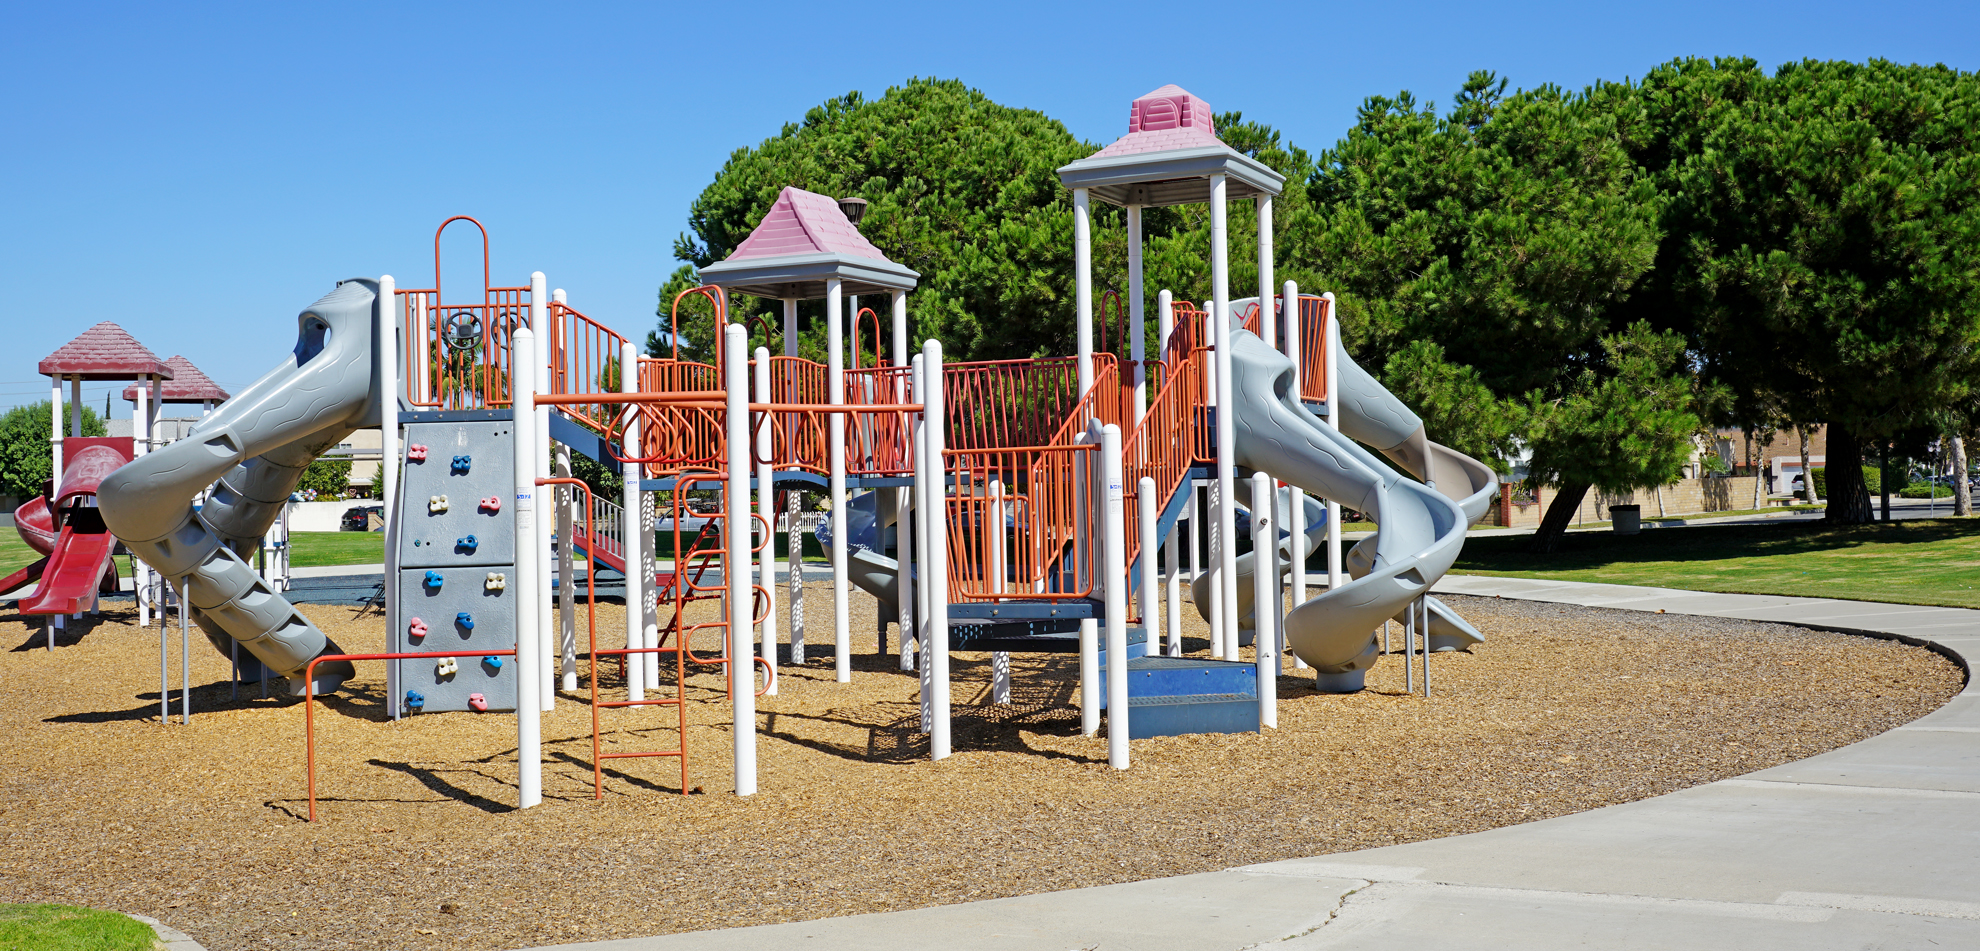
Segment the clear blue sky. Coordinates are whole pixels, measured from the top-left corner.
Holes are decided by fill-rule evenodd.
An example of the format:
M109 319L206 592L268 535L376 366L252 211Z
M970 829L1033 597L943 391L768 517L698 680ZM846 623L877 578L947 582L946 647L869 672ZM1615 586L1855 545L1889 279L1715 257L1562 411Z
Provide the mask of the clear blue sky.
M1003 103L1041 110L1097 144L1124 133L1128 100L1164 83L1179 83L1221 110L1241 110L1315 152L1339 138L1363 97L1406 89L1443 103L1471 69L1490 68L1520 87L1634 77L1677 55L1750 55L1769 67L1798 58L1881 58L1980 69L1980 9L1970 3L1346 4L1126 4L988 4L299 5L21 4L0 36L0 106L8 134L0 159L6 189L0 247L7 273L0 409L46 396L35 362L97 320L116 320L161 356L182 353L236 391L281 359L293 342L294 314L343 277L393 273L404 287L431 281L431 229L449 214L474 214L491 227L497 283L523 283L540 269L582 309L620 330L644 336L690 202L734 149L756 144L824 99L857 89L871 98L909 76L957 77ZM450 245L448 272L467 278L474 248ZM85 397L101 410L106 386L91 385Z

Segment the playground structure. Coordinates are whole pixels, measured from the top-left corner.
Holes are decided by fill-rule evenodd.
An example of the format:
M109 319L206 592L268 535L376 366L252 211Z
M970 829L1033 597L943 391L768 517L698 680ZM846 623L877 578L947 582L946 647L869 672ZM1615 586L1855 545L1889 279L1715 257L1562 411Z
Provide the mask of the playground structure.
M220 644L231 639L306 696L337 688L360 659L386 661L389 713L515 710L524 807L541 801L539 715L579 682L572 567L577 553L624 572L628 612L623 648L589 645L595 740L601 708L682 705L689 666L716 665L729 672L736 793L755 791L755 696L777 689L776 533L785 533L791 588L782 622L791 663L804 663L801 495L823 493L829 520L816 531L830 555L835 677L851 680L848 602L854 585L876 597L895 626L900 667L920 672L922 724L934 759L951 755L948 652L990 651L994 702L1008 698L1011 651L1078 653L1082 731L1092 736L1107 717L1110 763L1128 768L1131 737L1275 726L1277 681L1289 651L1324 690L1356 690L1400 620L1406 662L1429 691L1428 653L1478 642L1478 631L1427 595L1498 488L1486 466L1427 440L1420 420L1342 352L1332 299L1273 285L1271 208L1283 178L1216 139L1207 104L1171 85L1134 101L1128 136L1059 172L1074 198L1078 352L1073 357L947 364L938 339L909 350L907 297L920 277L867 242L847 212L860 206L788 187L730 258L701 270L717 330L705 363L686 353L677 321L666 357L641 356L632 341L578 311L537 272L526 286L494 286L485 228L480 296L442 297L439 247L451 218L436 231L433 288L400 290L391 277L347 280L299 315L296 354L200 423L189 438L139 458L101 479L102 521L152 568L183 586L189 616ZM346 656L243 560L312 458L364 425L382 430L388 653ZM1143 208L1197 202L1210 205L1212 299L1200 307L1158 293L1159 353L1147 353L1141 257ZM1126 207L1128 270L1118 354L1095 349L1090 207L1094 197ZM1247 197L1258 204L1258 293L1230 299L1226 204ZM1211 631L1210 658L1182 656L1179 541L1189 541L1192 594ZM753 352L727 304L733 292L782 301L782 321ZM568 475L571 453L587 455L625 478L620 504L593 497ZM797 355L799 301L824 300L827 360ZM1381 529L1348 552L1341 551L1339 504L1373 515ZM623 699L599 699L600 659L624 663ZM1326 592L1310 599L1306 562L1325 534ZM857 337L868 316L880 364L860 368ZM685 713L678 747L613 755L678 757L687 786ZM688 623L688 604L720 600L720 621ZM673 529L672 564L661 565L653 541L663 521ZM879 347L883 318L857 301L885 294L889 347ZM1239 515L1249 523L1252 553L1237 552ZM212 485L212 499L196 513L188 500ZM690 500L718 488L719 504Z

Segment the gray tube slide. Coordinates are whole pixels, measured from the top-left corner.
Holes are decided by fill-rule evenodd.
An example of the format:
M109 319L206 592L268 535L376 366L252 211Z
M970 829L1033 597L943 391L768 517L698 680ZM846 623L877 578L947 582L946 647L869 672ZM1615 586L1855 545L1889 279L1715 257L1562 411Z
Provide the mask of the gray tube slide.
M378 425L379 405L374 378L376 283L361 279L347 281L298 315L298 339L292 356L196 425L186 437L120 468L104 480L97 497L106 525L140 557L169 578L186 580L195 618L219 647L230 636L270 670L289 678L293 693L302 693L302 673L311 659L341 650L285 599L267 587L239 553L252 547L274 521L308 463L362 425ZM333 690L355 672L349 662L319 665L316 690ZM219 485L201 512L190 501L218 479Z
M882 621L899 620L900 587L898 560L883 555L882 531L897 521L893 505L882 503L882 495L891 495L892 490L884 489L855 496L847 505L848 581L875 597L880 604ZM814 530L822 548L828 552L832 548L830 520L823 520Z
M1326 530L1324 505L1316 497L1304 496L1307 531L1299 541L1298 554L1294 554L1294 541L1288 532L1281 531L1278 546L1278 563L1289 570L1293 558L1307 559L1324 544ZM1242 644L1252 643L1249 634L1255 624L1254 595L1251 583L1255 553L1248 552L1237 557L1239 617ZM1214 568L1192 581L1192 598L1207 621L1210 586L1217 574ZM1235 486L1238 506L1248 512L1254 508L1249 480L1239 479ZM1282 487L1277 493L1275 511L1284 512L1290 492ZM1241 527L1238 534L1245 535Z
M1380 530L1358 548L1367 556L1366 567L1351 580L1294 608L1284 620L1289 648L1323 674L1359 671L1370 668L1380 654L1374 631L1424 593L1455 562L1474 508L1481 516L1489 499L1491 473L1480 464L1463 465L1450 450L1433 451L1413 413L1358 369L1342 373L1342 433L1325 426L1292 391L1293 366L1289 360L1246 331L1233 330L1232 418L1238 423L1235 464L1262 472L1372 516ZM1433 486L1405 478L1349 436L1361 437L1404 465L1420 460L1426 475L1443 475L1450 492L1465 492L1462 504ZM1446 608L1447 635L1478 637L1473 629Z

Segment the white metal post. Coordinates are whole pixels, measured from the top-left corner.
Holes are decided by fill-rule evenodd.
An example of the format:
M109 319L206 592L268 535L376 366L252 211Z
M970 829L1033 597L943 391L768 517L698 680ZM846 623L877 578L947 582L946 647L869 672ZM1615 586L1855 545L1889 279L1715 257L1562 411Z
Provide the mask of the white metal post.
M582 495L570 487L559 487L543 494L546 503L555 507L555 524L558 552L556 569L559 581L558 607L561 617L558 627L558 655L563 689L575 691L577 687L574 572L576 560L572 534L580 514L575 511ZM568 478L572 472L569 448L563 446L559 456L560 467L555 474ZM551 302L561 305L568 303L565 291L559 288L551 291ZM586 513L590 508L589 498L585 497ZM558 359L561 355L552 354L551 359ZM620 532L622 540L625 533L622 526Z
M575 613L575 553L572 541L574 528L580 516L576 509L580 499L590 500L572 487L562 486L544 496L556 506L556 530L558 542L556 568L558 583L558 649L561 689L573 692L578 689ZM559 445L554 473L561 478L571 478L573 471L570 447Z
M133 412L134 458L148 453L150 436L148 380L139 380L135 389L135 399ZM133 586L140 628L148 628L152 604L149 595L149 581L151 570L148 565L133 557ZM388 598L388 625L390 603ZM386 577L393 578L389 572Z
M1340 409L1338 359L1340 349L1339 322L1333 293L1329 292L1322 295L1324 320L1323 344L1325 348L1323 362L1326 421L1330 428L1339 431ZM1338 590L1342 581L1342 534L1340 524L1340 504L1329 499L1326 503L1327 531L1326 551L1328 591Z
M516 564L516 700L519 772L519 808L540 805L542 761L539 703L531 702L542 664L536 605L539 596L536 558L518 556ZM535 453L534 374L518 372L513 379L514 454L513 463L515 538L520 542L534 536L536 511L534 502L537 496ZM524 326L512 334L515 367L533 367L536 357L534 331Z
M988 547L986 562L988 568L991 592L1001 594L1006 591L1007 566L1005 559L1004 531L1006 506L1004 485L1001 479L992 479L988 485L988 505L984 541ZM1011 684L1010 658L1008 651L992 651L992 686L988 701L994 705L1010 702Z
M849 560L846 510L849 504L846 486L845 416L835 412L828 415L829 496L832 542L831 550L836 681L844 683L851 681L849 622ZM840 407L845 401L842 282L836 277L827 280L827 383L829 404Z
M523 557L525 552L536 561L538 579L545 587L537 602L539 636L541 640L539 679L540 700L544 712L554 712L558 680L557 626L554 621L553 600L548 595L552 567L556 501L560 493L555 487L545 486L537 494L544 503L535 520L535 534L531 540L518 536L518 558ZM529 316L530 326L537 339L543 341L534 368L538 393L547 393L551 390L549 363L553 356L550 344L554 337L549 328L547 281L542 271L531 273ZM535 438L537 448L533 460L539 479L552 476L549 432L551 407L543 405L535 408ZM519 363L515 371L520 375L525 369ZM527 540L530 546L525 550L522 544Z
M426 295L420 294L413 297L415 325L418 329L414 336L420 351L416 365L415 376L416 383L414 400L422 402L431 400L431 378L434 356L427 348L431 347L434 334L430 321Z
M761 629L761 655L767 667L766 694L777 695L776 576L775 528L777 518L771 456L773 450L770 414L766 411L753 418L755 433L754 437L756 489L756 513L761 517L763 526L762 554L758 562L758 581L766 595L766 607ZM771 403L770 353L767 347L759 347L754 351L755 365L752 376L756 402Z
M788 496L785 514L788 568L787 585L787 641L789 645L791 663L801 665L805 662L804 639L804 614L803 551L802 534L798 525L802 493L794 490ZM798 301L793 298L782 298L782 349L784 357L796 357L798 353ZM789 388L793 399L797 399L797 367L793 364L790 368Z
M1145 416L1148 403L1145 334L1145 315L1143 261L1142 210L1141 205L1129 205L1126 210L1127 226L1129 339L1134 366L1132 380L1134 391L1132 428L1138 428Z
M1102 475L1100 464L1088 452L1074 454L1074 552L1082 557L1075 561L1074 569L1091 587L1093 597L1103 597L1103 582L1096 578L1092 562L1093 549L1100 544L1104 528L1099 504L1095 500L1094 482ZM1084 736L1097 736L1101 724L1104 681L1100 666L1101 633L1098 619L1088 617L1079 620L1078 634L1081 729ZM1098 445L1100 421L1089 420L1087 428L1076 440L1080 445Z
M749 508L750 448L748 440L748 410L750 379L747 364L747 331L738 323L721 328L725 334L723 378L726 390L725 429L724 537L728 549L723 572L727 590L729 667L733 713L734 786L737 796L747 796L757 792L754 640L752 629L753 601L751 594Z
M1307 563L1305 544L1307 529L1304 491L1296 486L1288 485L1288 523L1291 540L1290 580L1294 606L1305 603L1308 594ZM1285 352L1293 366L1292 391L1296 400L1303 400L1302 328L1297 283L1289 280L1284 283L1282 291L1284 326ZM1306 663L1295 654L1293 660L1295 669L1306 669ZM1282 636L1281 649L1286 647Z
M1093 314L1091 262L1091 215L1089 190L1077 187L1073 193L1076 284L1076 333L1077 349L1076 376L1078 393L1082 398L1093 383Z
M911 669L910 641L914 640L915 622L919 616L915 603L915 593L910 580L913 576L914 544L908 527L916 506L913 490L906 488L893 489L895 496L895 537L897 560L895 594L897 607L898 653L902 670ZM910 363L907 304L907 293L896 289L891 296L892 324L892 366L905 369ZM894 397L898 403L910 397L910 384L897 378Z
M1261 727L1276 727L1276 679L1279 667L1278 640L1279 592L1276 537L1278 524L1273 512L1275 491L1272 476L1259 471L1252 476L1252 520L1255 670Z
M923 567L930 579L927 638L922 644L931 673L931 702L933 713L930 729L932 758L940 761L951 754L950 696L948 638L947 538L946 468L943 455L944 396L942 386L942 349L939 340L931 339L924 343L922 356L926 388L923 405L929 422L924 438L931 481L927 521L930 541Z
M1232 390L1231 323L1229 312L1229 292L1227 179L1221 173L1210 177L1211 256L1213 297L1210 318L1215 328L1215 348L1217 407L1217 522L1216 553L1225 658L1238 659L1238 621L1235 523L1235 422Z
M1158 564L1158 514L1157 487L1153 478L1144 476L1137 481L1137 524L1139 557L1138 600L1144 633L1144 644L1148 655L1159 655L1163 597Z
M644 635L644 605L647 587L653 579L642 571L643 556L641 507L643 499L640 476L642 467L629 463L622 466L621 554L625 580L625 637L628 650L649 648ZM627 657L625 666L629 701L644 700L649 668L646 657L658 655L632 654ZM622 344L619 356L619 388L621 393L637 393L638 351L631 341ZM640 417L635 406L625 427L622 443L622 455L631 459L643 455ZM602 544L599 539L590 539L590 545Z
M64 401L61 376L51 374L51 449L52 461L51 478L59 485L63 469L64 455Z
M1259 195L1256 200L1258 235L1257 255L1259 308L1260 312L1259 335L1270 348L1278 349L1277 325L1278 321L1274 305L1273 214L1273 198L1269 195Z
M1128 769L1130 764L1129 738L1130 732L1127 661L1127 578L1124 505L1124 472L1121 431L1116 425L1103 426L1100 433L1100 488L1104 491L1102 510L1102 578L1105 582L1107 662L1108 744L1110 765L1116 769Z
M376 347L375 383L380 406L380 449L379 468L375 483L380 490L384 566L383 613L388 632L398 632L401 614L396 594L399 564L398 545L400 527L396 509L400 460L398 410L399 381L397 375L399 368L398 302L394 276L386 275L380 277L374 331ZM386 707L388 715L396 719L401 713L400 662L391 661L387 663Z
M914 481L910 493L912 497L912 542L910 555L901 559L900 569L903 577L911 581L913 590L906 595L915 601L913 633L904 632L900 640L899 666L902 671L916 670L915 659L928 639L929 593L929 577L925 566L929 544L930 519L925 514L933 511L928 492L934 478L925 450L927 424L925 412L915 417L912 444L915 454ZM923 359L917 354L911 359L912 400L918 404L926 403ZM918 574L915 569L918 561L922 567ZM923 731L929 727L924 721Z

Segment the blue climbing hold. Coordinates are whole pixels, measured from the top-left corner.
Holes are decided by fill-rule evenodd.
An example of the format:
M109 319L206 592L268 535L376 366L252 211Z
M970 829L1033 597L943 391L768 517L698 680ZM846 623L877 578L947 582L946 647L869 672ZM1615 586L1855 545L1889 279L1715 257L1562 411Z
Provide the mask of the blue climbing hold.
M474 627L474 621L470 612L458 612L456 619L456 623L466 630L472 631Z
M451 470L456 473L465 473L469 471L471 466L471 455L457 455L452 458Z
M503 661L501 657L497 656L483 657L483 662L488 665L491 669L498 670L503 666Z
M469 553L475 552L478 547L478 539L472 534L456 540L456 548L464 550Z
M422 709L424 705L425 699L422 694L416 691L407 691L405 698L405 706L411 711L416 711Z
M442 586L444 579L440 572L434 570L430 570L425 573L424 580L425 585L432 588L438 588Z

